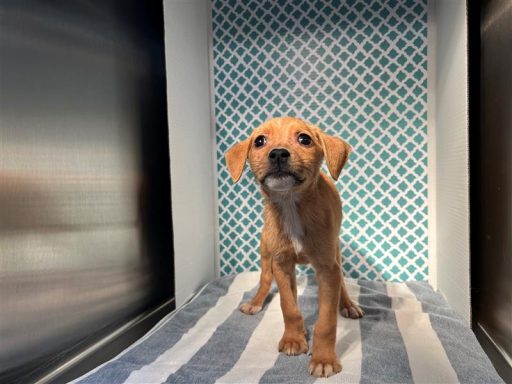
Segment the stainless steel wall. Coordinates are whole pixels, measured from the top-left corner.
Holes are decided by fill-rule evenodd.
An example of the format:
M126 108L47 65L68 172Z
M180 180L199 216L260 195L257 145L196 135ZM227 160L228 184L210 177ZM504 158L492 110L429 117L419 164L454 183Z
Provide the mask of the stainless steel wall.
M0 4L0 373L22 370L69 347L111 324L128 319L143 310L173 296L168 139L167 135L162 7L159 2L114 1L37 1L3 0Z
M486 347L498 371L506 382L512 382L512 181L512 115L511 111L512 87L512 2L508 0L488 0L475 3L480 6L480 47L479 73L474 73L475 81L479 78L479 95L474 95L476 112L473 116L475 128L471 131L473 138L470 149L473 153L471 164L472 170L472 239L473 243L472 256L472 287L473 325L478 335L483 333L483 338L490 341L491 348ZM478 24L474 26L478 32Z

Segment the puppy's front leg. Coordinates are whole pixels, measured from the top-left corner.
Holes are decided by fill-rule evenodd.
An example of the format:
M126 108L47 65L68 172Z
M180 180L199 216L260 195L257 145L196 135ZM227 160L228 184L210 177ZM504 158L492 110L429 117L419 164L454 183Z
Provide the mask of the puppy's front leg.
M330 266L320 266L316 268L316 273L319 286L319 317L315 325L313 339L312 356L309 368L311 374L317 377L328 377L336 373L341 371L341 365L336 355L335 349L337 316L341 285L341 271L337 262Z
M299 355L308 351L308 346L305 335L306 335L303 318L300 312L297 304L296 291L295 262L288 260L280 262L273 258L272 261L272 269L279 290L281 307L285 324L285 328L283 336L279 343L279 351L291 355Z
M257 313L261 311L264 302L269 292L272 282L272 272L270 256L262 252L261 259L261 265L262 269L260 277L260 284L258 290L256 294L249 303L243 303L239 308L241 312L252 315Z

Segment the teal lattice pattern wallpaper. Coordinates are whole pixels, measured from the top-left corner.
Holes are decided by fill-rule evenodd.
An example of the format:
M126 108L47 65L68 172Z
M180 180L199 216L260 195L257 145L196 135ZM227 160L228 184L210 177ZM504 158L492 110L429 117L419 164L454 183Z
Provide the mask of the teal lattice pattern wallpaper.
M252 129L271 117L290 115L305 119L348 141L354 149L337 185L344 203L344 219L340 236L345 274L353 277L399 281L427 279L427 142L426 134L427 68L427 0L278 1L242 0L213 0L213 31L214 80L219 210L220 269L222 275L259 268L259 236L262 225L262 201L250 171L246 170L240 182L233 186L226 168L223 154L231 145L245 138Z

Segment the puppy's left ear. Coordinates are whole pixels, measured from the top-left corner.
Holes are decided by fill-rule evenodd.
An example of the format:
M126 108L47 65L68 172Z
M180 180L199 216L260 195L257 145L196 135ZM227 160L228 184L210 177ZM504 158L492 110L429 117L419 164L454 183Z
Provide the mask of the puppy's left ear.
M239 180L241 176L247 159L250 146L250 139L246 139L246 140L239 143L230 148L225 154L227 166L233 181L235 183Z
M351 151L350 145L342 139L328 135L318 129L320 142L321 142L325 160L330 174L333 179L337 180L341 172L341 171L348 159Z

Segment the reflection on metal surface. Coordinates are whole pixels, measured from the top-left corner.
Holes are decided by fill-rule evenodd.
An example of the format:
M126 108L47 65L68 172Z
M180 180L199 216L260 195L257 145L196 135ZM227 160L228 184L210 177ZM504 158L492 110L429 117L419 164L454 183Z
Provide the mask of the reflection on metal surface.
M116 318L133 314L133 307L140 307L146 297L150 276L134 268L103 268L78 271L35 272L3 274L1 288L2 306L10 312L2 312L2 327L2 361L13 365L42 357L54 351L57 345L61 347L72 345L77 339L77 334L88 335L91 330L98 329L98 324L107 324Z
M5 1L0 2L0 374L59 352L108 325L129 318L149 306L172 296L169 181L161 4L145 5L135 1Z

